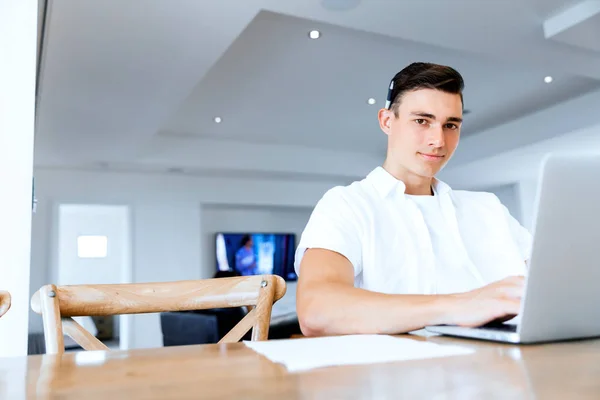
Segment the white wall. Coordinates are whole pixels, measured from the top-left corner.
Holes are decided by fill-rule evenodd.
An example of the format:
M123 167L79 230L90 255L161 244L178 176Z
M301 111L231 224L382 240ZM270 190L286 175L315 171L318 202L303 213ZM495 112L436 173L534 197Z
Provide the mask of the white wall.
M58 212L58 248L57 261L55 269L58 273L54 280L60 285L87 284L100 284L126 282L130 279L130 242L129 225L130 219L128 207L124 206L89 205L60 204ZM107 236L107 252L105 256L100 258L80 258L78 252L78 236Z
M134 232L133 248L134 258L134 267L133 282L149 282L201 279L200 244L200 224L201 218L199 205L149 205L134 205L134 216L133 220ZM160 347L162 343L159 314L134 315L132 325L133 336L130 341L131 347L138 348Z
M12 307L0 321L0 357L27 355L27 343L29 296L31 217L32 209L32 181L35 104L37 8L37 1L1 0L0 5L0 96L0 178L2 193L0 200L0 288L12 292ZM22 384L21 378L13 382L8 382L8 386L0 385L0 397L9 396L5 391L11 392L10 386Z
M539 180L536 178L525 178L520 181L518 185L518 189L521 213L522 217L521 222L523 226L533 233L533 226L534 210L538 187Z
M215 220L221 220L228 224L221 229L246 226L264 230L298 230L299 225L326 190L341 182L296 182L280 180L235 179L196 177L177 175L56 170L36 168L35 173L38 189L39 206L33 222L32 235L32 266L31 287L32 291L49 282L52 276L51 247L56 240L55 205L60 203L129 205L132 213L132 246L133 282L141 282L203 278L212 275L214 262L207 267L202 264L211 258L202 252L208 245L202 245L203 214L204 204L208 210L208 230L220 226ZM131 348L160 346L162 342L157 315L143 315L133 317ZM232 225L232 220L224 217L225 209L232 209L236 215L244 210L252 210L243 225ZM31 331L42 331L41 319L38 315L31 315Z

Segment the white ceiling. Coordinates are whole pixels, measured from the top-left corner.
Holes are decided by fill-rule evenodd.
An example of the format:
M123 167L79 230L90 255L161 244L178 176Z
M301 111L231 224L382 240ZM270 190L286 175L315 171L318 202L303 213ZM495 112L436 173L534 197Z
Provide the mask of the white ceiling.
M577 30L569 32L569 43L544 38L543 22L579 2L547 0L462 0L347 1L357 6L345 11L327 10L321 1L293 0L49 0L37 108L36 164L46 166L119 166L130 169L184 168L189 171L235 171L314 175L356 176L385 155L385 137L377 128L376 113L384 101L390 77L411 61L430 61L453 65L466 79L465 105L468 110L463 139L600 88L600 52L577 44ZM354 168L341 165L328 168L329 159L356 160ZM306 38L310 29L320 29L323 38L315 41ZM550 86L542 81L547 74L555 78ZM378 100L374 107L365 102L370 96ZM579 43L589 43L584 28ZM213 122L215 115L223 118L221 125ZM322 162L307 163L313 156Z

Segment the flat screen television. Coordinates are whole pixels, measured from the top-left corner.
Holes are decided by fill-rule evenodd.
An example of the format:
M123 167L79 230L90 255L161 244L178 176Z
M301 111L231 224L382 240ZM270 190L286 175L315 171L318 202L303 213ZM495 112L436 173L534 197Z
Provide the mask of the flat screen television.
M296 236L292 233L264 233L248 232L230 233L222 232L215 235L216 265L217 271L235 271L244 276L251 275L270 274L279 275L287 281L298 280L294 268L294 259Z

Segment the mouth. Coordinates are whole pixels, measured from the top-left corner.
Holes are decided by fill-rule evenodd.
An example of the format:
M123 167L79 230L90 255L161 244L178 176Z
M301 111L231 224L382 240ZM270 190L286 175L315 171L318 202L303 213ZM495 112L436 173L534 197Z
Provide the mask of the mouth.
M422 153L418 153L421 157L428 161L440 161L444 159L446 157L443 155L428 154Z

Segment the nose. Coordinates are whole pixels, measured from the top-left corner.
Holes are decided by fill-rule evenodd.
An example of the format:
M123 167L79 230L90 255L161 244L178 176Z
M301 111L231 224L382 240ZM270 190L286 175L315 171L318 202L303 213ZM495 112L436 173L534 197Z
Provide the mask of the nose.
M429 131L428 141L428 145L437 148L443 147L445 144L445 140L443 128L438 125L439 126L432 127Z

